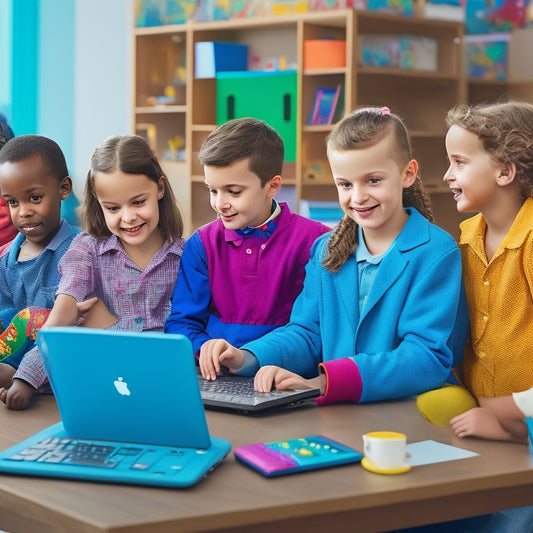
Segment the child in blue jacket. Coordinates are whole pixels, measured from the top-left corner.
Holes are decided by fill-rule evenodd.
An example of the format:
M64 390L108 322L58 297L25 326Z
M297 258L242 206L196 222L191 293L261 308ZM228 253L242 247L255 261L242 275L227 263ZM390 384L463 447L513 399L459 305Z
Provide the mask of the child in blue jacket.
M322 395L317 402L321 404L343 401L365 402L409 396L438 387L451 377L451 369L461 361L469 323L461 276L461 260L458 248L451 236L427 220L431 215L428 199L418 176L418 163L412 158L407 130L402 121L387 108L364 108L355 111L341 121L332 131L327 139L328 156L344 217L332 234L324 235L314 244L302 292L296 301L288 324L238 349L226 343L211 360L211 379L215 379L221 364L240 374L256 374L255 385L258 391L293 388L319 388Z
M61 217L61 204L71 193L72 186L63 152L57 143L51 139L37 135L23 135L9 140L0 150L0 184L1 194L9 209L12 221L18 232L9 249L0 259L0 332L0 387L9 387L22 358L33 346L37 329L44 323L53 304L60 278L58 263L79 230Z

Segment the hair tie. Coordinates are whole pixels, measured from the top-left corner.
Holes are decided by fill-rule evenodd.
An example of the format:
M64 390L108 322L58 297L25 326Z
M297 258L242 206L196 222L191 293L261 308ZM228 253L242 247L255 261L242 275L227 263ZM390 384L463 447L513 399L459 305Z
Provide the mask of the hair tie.
M383 116L386 116L390 114L390 109L388 107L384 106L385 107L382 107L380 111Z

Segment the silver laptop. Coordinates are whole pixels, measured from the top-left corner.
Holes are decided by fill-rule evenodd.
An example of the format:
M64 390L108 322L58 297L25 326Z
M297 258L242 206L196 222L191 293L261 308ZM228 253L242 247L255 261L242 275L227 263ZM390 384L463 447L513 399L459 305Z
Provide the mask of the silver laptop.
M319 389L305 389L280 391L276 390L266 393L261 393L254 390L254 377L239 376L232 374L222 373L213 381L204 379L198 374L201 395L204 406L214 408L231 411L242 414L266 413L278 409L297 407L313 404L314 398L320 395Z

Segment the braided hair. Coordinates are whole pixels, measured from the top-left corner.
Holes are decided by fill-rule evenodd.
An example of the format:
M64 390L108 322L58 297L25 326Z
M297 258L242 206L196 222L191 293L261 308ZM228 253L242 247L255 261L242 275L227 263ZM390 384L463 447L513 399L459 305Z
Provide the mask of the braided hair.
M398 160L404 165L413 158L407 130L402 120L386 108L366 107L355 110L338 123L326 138L328 155L333 151L357 150L372 147L391 134L394 138ZM346 214L336 226L328 242L326 256L322 263L325 268L332 272L338 272L341 267L354 252L358 244L358 224ZM430 198L418 174L412 186L403 189L403 206L415 208L430 221L434 221Z

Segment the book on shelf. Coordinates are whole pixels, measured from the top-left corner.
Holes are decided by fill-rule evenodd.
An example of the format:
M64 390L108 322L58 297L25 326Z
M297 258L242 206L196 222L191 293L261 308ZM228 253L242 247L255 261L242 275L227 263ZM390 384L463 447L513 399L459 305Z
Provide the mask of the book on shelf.
M319 87L317 89L313 106L312 111L308 120L308 124L313 125L327 125L332 124L338 107L340 107L340 96L342 87L339 83L335 88Z

